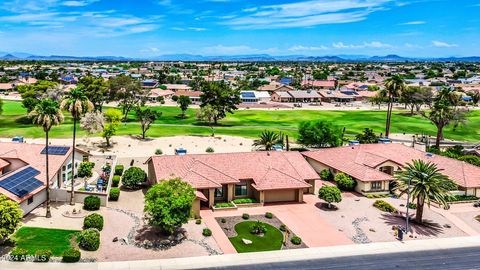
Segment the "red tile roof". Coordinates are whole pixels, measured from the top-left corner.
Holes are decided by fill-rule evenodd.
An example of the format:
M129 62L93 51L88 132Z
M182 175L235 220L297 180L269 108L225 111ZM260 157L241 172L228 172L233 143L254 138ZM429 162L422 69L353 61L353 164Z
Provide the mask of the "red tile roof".
M190 154L182 156L154 156L148 161L153 163L155 174L157 180L178 177L191 184L194 188L199 189L214 188L221 187L222 184L237 183L241 180L252 179L254 188L258 190L287 189L305 188L311 186L305 181L308 180L320 179L318 175L309 165L300 153L296 152L250 152L244 153L201 154L197 155Z
M30 166L41 172L35 178L44 183L46 183L46 176L45 155L41 153L45 146L41 144L13 143L14 142L0 142L0 160L8 161L11 160L18 160L24 162L23 166L14 171L10 172L6 174L0 175L0 181L17 171L19 171L27 166ZM71 153L71 147L66 155L49 155L50 180L52 180L56 173L65 162ZM45 188L44 186L38 188L22 198L15 195L0 187L0 193L5 195L15 201L20 202L39 192ZM7 167L4 169L8 169L8 165Z
M480 167L475 166L461 161L437 155L429 156L425 152L411 148L402 144L363 144L356 146L349 146L319 150L317 151L303 152L302 154L307 157L350 175L355 178L361 181L370 181L389 180L393 178L389 175L381 172L374 168L386 162L390 161L403 166L407 163L420 159L429 162L435 163L442 172L454 181L460 186L466 188L480 188Z

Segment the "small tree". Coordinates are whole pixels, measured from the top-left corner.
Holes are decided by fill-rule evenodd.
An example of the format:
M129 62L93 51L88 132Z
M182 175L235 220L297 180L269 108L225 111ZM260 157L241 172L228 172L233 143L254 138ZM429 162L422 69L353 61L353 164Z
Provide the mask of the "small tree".
M329 147L336 147L341 145L342 139L342 133L340 129L332 124L328 122L322 121L310 121L306 122L302 122L299 127L299 135L298 142L308 147L322 148Z
M215 135L214 128L214 121L215 117L218 113L211 105L207 105L203 107L202 107L197 111L196 116L197 120L204 122L207 122L211 129L212 133L212 137L216 136Z
M377 143L379 138L374 132L373 130L369 128L365 128L362 134L360 134L356 135L356 141L357 139L360 143L365 144Z
M17 228L20 224L23 216L23 212L18 203L10 200L4 195L0 193L0 241L8 237L13 233L14 233Z
M192 103L190 98L187 96L183 96L183 95L178 98L177 102L179 105L182 112L181 117L184 118L186 117L186 115L185 113L191 103Z
M340 189L334 186L324 186L319 189L319 198L323 200L328 203L328 208L331 208L331 203L338 203L342 201L342 199Z
M219 82L207 82L202 84L202 93L200 97L201 101L200 107L204 107L209 105L217 112L214 116L214 124L216 125L220 119L226 117L227 113L233 113L237 108L236 106L241 103L240 95L240 91L237 89L232 89L226 82L221 81Z
M147 176L145 172L140 168L136 167L131 167L125 171L122 177L122 186L126 188L132 189L135 188L141 183L145 181Z
M345 191L353 191L356 185L357 184L355 180L354 180L349 176L343 173L337 173L334 178L335 181L339 189Z
M162 113L148 108L143 109L139 107L137 107L136 112L135 110L137 120L140 122L142 133L142 139L146 139L145 138L146 133L150 127L150 125L162 115Z
M108 148L111 144L110 143L111 136L112 138L116 133L121 122L122 116L122 112L116 109L109 109L104 113L105 123L103 127L102 137L105 138L107 146Z
M195 195L194 190L188 183L183 181L179 178L168 180L163 180L149 189L145 196L145 205L144 210L146 219L150 225L159 227L160 228L167 233L171 234L179 227L188 222L193 202L195 199Z
M282 134L276 133L272 131L266 130L264 130L261 134L259 138L259 139L254 140L253 146L260 147L264 147L266 151L270 151L274 145L279 144L283 144L283 138Z

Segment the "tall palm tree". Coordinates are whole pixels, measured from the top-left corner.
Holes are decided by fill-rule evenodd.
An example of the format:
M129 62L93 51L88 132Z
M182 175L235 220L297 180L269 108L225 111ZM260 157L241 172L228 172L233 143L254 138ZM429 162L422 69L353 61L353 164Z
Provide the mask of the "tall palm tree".
M402 77L401 78L399 75L395 75L385 80L385 89L383 90L384 94L388 100L387 117L386 122L386 126L385 137L389 138L390 130L392 113L393 107L393 103L394 99L400 96L401 92L403 92L406 88L405 82Z
M49 218L51 217L50 206L50 200L49 167L49 139L48 135L50 130L52 126L60 124L65 119L60 108L58 102L52 100L47 98L48 99L43 99L37 104L29 115L32 118L32 122L37 125L42 127L45 133L45 137L46 141L45 146L46 168L46 217Z
M266 151L270 151L274 145L278 143L279 143L281 139L282 141L283 135L275 133L275 132L267 130L264 130L258 139L254 141L253 146L262 146L264 147Z
M61 108L64 110L68 110L71 114L73 119L73 126L72 159L72 174L71 193L70 204L73 205L74 203L74 183L75 161L75 156L76 126L77 121L80 120L81 116L88 112L93 110L94 106L92 102L88 99L84 92L82 88L78 87L73 89L66 94L61 104Z
M430 162L426 162L422 160L413 160L413 164L407 163L404 170L396 174L397 184L396 190L400 190L400 196L409 192L413 200L417 199L417 204L415 220L419 223L423 223L422 222L425 201L430 208L430 203L432 199L445 207L449 206L447 202L448 195L448 185L451 181L449 178L441 173L442 170L437 168L436 164ZM410 189L408 189L410 180Z

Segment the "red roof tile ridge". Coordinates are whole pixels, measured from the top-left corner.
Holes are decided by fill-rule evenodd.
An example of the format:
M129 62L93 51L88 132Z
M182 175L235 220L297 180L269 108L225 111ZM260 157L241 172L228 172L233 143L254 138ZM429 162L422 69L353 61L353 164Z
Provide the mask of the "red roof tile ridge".
M198 162L218 172L221 174L222 174L234 180L235 181L239 182L239 180L234 177L231 176L210 165L211 164L208 164L198 159L194 158L192 159L196 162ZM193 169L192 167L191 170Z
M218 186L222 186L221 184L213 180L212 180L209 178L198 172L193 170L189 170L189 172L196 174L202 177L208 181L213 183L217 185Z

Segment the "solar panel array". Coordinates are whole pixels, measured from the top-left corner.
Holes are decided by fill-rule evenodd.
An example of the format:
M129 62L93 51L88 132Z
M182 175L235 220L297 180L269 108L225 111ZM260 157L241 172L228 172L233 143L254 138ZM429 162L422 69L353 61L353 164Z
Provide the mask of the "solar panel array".
M255 94L252 92L242 92L241 95L243 98L255 98Z
M64 155L69 151L70 147L56 146L49 146L48 149L48 153L52 155ZM46 146L41 152L41 154L46 154Z
M35 178L33 178L41 173L32 167L27 167L27 168L8 177L1 181L0 182L0 186L6 190L18 196L18 197L22 197L26 195L39 187L43 185L43 183Z

